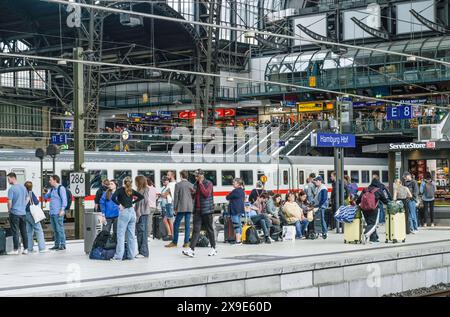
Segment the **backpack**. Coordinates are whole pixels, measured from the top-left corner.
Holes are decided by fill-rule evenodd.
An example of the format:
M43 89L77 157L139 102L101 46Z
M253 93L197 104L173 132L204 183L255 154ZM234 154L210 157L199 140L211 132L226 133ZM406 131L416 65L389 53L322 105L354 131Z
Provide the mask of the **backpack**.
M114 257L115 253L115 249L106 250L99 247L97 247L92 249L89 255L89 259L94 260L109 260Z
M360 206L363 211L372 211L377 209L378 205L378 201L377 201L375 193L380 189L376 188L375 188L370 191L367 188L364 192L361 201Z
M209 245L209 240L204 232L201 232L198 240L197 243L196 247L208 247Z
M250 226L246 231L246 238L245 243L248 244L259 244L260 242L257 232L256 228L254 226Z
M73 195L72 194L68 188L64 188L66 189L66 193L67 205L65 209L65 211L71 210L70 209L72 203L72 199ZM62 201L61 194L61 187L63 187L63 185L59 185L58 188L58 195Z
M431 182L427 182L425 183L424 194L423 192L424 197L428 199L432 199L435 198L435 189L432 183Z

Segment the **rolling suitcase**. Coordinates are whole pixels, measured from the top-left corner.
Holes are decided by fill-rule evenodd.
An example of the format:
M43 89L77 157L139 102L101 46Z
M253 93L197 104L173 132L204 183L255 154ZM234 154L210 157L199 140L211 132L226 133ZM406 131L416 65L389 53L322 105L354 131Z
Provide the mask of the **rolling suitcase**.
M406 242L406 221L404 211L399 213L393 214L386 213L386 244L390 241L394 243L401 242Z
M236 241L236 237L234 227L230 216L224 216L224 240L225 244L227 242L231 243Z
M314 212L313 221L308 224L308 239L317 239L322 232L322 216L318 209L317 211Z
M2 228L0 228L0 255L3 255L7 253L6 248L6 231Z
M362 242L361 238L363 233L363 223L361 219L362 218L358 218L354 217L356 218L350 223L344 223L344 243L353 243L357 244Z
M153 235L153 239L161 239L167 235L166 230L166 228L163 222L163 217L160 215L153 215L152 228Z

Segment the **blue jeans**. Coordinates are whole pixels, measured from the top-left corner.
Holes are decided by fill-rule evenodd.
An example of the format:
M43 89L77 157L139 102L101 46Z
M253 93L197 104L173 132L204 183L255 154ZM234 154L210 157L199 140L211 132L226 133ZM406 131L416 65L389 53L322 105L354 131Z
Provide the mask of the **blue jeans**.
M409 200L408 203L409 216L408 217L410 230L412 231L414 230L418 230L417 213L416 206L416 202L413 200Z
M240 215L232 215L231 218L236 235L237 234L242 234L242 228L241 219Z
M30 212L27 212L26 215L27 236L28 240L28 250L29 252L33 252L34 245L33 236L33 231L35 232L38 245L39 251L43 251L46 247L45 242L44 233L40 222L36 223L35 222Z
M185 229L184 242L185 244L189 243L190 231L190 223L191 213L189 212L178 212L175 219L174 224L174 231L172 243L176 244L178 243L179 233L179 227L181 223L181 221L184 217L185 225Z
M379 224L381 224L385 223L385 215L384 206L382 202L380 201L378 205L379 211Z
M305 219L302 221L298 220L295 222L296 232L296 237L301 238L303 234L303 232L308 226L308 221L309 220Z
M55 241L55 247L58 247L65 246L66 242L65 232L64 229L64 216L54 215L50 215L51 225L54 233Z
M146 257L149 257L148 240L148 219L149 215L141 215L138 222L136 224L136 232L138 247L138 253Z
M174 217L174 213L173 206L171 203L166 203L162 208L162 213L164 217L170 219Z
M320 208L321 221L322 227L322 234L327 234L327 230L328 230L326 221L325 220L325 216L326 208Z
M125 249L125 235L127 235L127 242L129 253L128 251L127 258L132 260L137 254L135 245L136 241L135 233L136 223L136 216L135 211L133 207L129 208L126 208L119 213L118 221L117 236L117 243L116 252L113 258L117 260L122 260L124 255Z

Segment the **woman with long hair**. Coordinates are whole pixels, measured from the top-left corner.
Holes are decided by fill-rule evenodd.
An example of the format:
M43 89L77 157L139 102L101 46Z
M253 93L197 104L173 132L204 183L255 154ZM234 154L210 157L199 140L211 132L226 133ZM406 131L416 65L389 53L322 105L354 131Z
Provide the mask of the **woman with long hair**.
M35 233L38 244L39 252L42 253L49 251L46 248L44 234L42 227L40 222L36 223L35 222L31 213L30 208L31 204L38 205L39 201L35 195L32 190L33 185L31 181L27 181L24 185L27 190L29 198L26 208L26 228L28 244L28 252L33 252L34 246L33 233Z
M112 197L117 189L117 183L114 179L108 182L108 187L106 191L102 195L99 202L99 207L103 217L102 216L103 230L110 232L112 227L113 229L113 236L117 239L117 228L119 213L119 206L112 201Z
M111 199L115 203L119 206L120 211L118 219L117 238L117 244L115 256L110 260L119 261L123 260L125 249L125 233L127 236L128 254L126 255L128 259L134 259L137 254L135 248L136 236L135 238L136 218L136 213L133 207L134 204L144 199L143 195L132 188L132 181L131 177L126 177L123 182L124 186L115 191Z
M138 192L143 195L144 199L136 203L135 207L136 217L136 232L138 247L138 254L136 258L149 257L148 240L148 219L150 212L150 192L146 177L141 175L135 176L135 181L136 187Z

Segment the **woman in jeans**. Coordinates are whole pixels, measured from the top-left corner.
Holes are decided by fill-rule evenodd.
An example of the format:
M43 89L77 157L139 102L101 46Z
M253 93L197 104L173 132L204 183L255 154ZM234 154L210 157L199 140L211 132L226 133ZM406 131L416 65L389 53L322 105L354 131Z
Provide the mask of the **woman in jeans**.
M132 189L132 181L130 177L126 177L124 180L124 186L115 191L112 197L112 201L118 205L120 210L118 221L117 246L115 256L110 260L119 261L123 260L125 249L125 233L127 236L128 253L127 258L133 260L137 253L135 249L135 239L136 213L132 205L144 199L144 196L138 192ZM137 198L133 200L134 196Z
M411 192L408 187L404 186L401 182L399 178L394 181L394 192L393 199L394 201L398 200L402 202L404 206L406 214L408 211L409 213L408 204L409 200L413 197ZM410 232L414 234L415 233L412 229Z
M28 191L29 199L26 208L26 227L28 242L28 252L33 252L34 247L33 234L33 230L36 235L36 238L38 242L39 253L43 253L48 251L46 248L44 234L42 227L40 222L36 223L35 222L32 215L30 211L30 204L38 205L39 201L35 195L32 190L33 185L31 181L27 181L24 185Z
M113 235L117 240L117 227L119 212L119 207L112 201L112 197L115 192L117 188L117 183L114 179L109 182L108 188L103 194L99 201L99 208L102 213L103 230L111 232L111 226L113 229Z
M136 203L135 207L136 217L136 231L138 246L138 254L136 258L149 257L148 242L148 219L150 212L150 192L149 187L147 184L147 179L143 176L140 175L135 178L135 182L138 192L143 195L144 199Z

